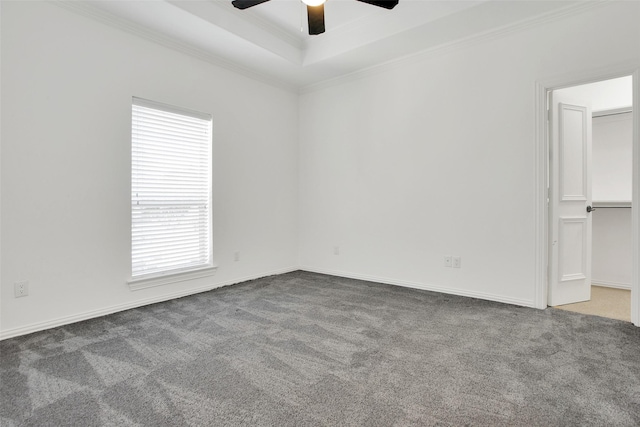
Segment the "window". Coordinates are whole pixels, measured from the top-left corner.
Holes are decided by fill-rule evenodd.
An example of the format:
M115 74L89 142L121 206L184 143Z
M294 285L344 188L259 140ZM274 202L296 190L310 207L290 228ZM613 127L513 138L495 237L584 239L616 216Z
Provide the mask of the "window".
M145 279L163 277L177 273L197 271L212 267L211 232L211 171L212 120L210 115L191 111L138 98L132 98L132 143L131 208L132 283Z

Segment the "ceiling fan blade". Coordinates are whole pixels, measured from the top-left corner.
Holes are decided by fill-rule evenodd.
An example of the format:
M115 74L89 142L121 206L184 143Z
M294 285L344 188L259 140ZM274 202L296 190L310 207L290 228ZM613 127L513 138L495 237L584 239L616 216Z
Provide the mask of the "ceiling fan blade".
M393 9L399 2L399 0L356 0L358 1L369 4L381 7L388 9Z
M270 0L235 0L231 2L233 6L239 9L246 9L268 1Z
M308 19L309 35L317 35L325 32L324 11L324 4L317 6L307 6Z

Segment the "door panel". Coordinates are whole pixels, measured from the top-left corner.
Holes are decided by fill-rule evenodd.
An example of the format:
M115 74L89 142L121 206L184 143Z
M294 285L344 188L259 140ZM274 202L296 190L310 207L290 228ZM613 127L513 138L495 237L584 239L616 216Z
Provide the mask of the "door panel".
M587 136L584 128L586 111L582 108L571 105L562 104L559 106L560 122L559 136L560 166L560 180L562 199L563 201L572 200L586 200L587 196L586 156L587 148Z
M560 266L559 277L559 282L565 282L573 280L587 279L586 262L585 240L587 239L586 233L586 219L582 218L560 218L559 231L559 254L562 261L559 265Z
M551 94L550 105L550 177L549 198L550 214L549 218L551 246L550 250L549 299L548 304L554 306L589 300L591 283L591 214L587 212L587 206L591 204L591 184L590 180L591 154L591 111L588 104L567 99L557 92Z

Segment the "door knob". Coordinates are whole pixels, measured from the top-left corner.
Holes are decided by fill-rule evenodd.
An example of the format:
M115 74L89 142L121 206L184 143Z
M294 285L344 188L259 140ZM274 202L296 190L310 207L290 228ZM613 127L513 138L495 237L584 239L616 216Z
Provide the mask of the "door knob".
M589 213L596 210L596 208L591 208L593 207L589 205L586 207L586 211Z

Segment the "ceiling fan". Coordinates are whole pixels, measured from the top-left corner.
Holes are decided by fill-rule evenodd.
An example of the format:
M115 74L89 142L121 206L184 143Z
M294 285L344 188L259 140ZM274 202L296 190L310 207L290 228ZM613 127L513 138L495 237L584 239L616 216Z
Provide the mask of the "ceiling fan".
M307 5L307 9L309 33L311 35L317 35L325 32L324 13L324 4L326 0L300 0ZM388 9L393 9L399 2L399 0L355 0L365 3ZM268 1L270 0L233 0L232 2L233 6L239 9L246 9Z

